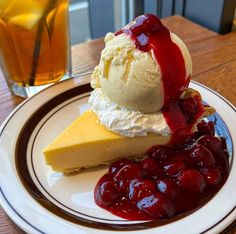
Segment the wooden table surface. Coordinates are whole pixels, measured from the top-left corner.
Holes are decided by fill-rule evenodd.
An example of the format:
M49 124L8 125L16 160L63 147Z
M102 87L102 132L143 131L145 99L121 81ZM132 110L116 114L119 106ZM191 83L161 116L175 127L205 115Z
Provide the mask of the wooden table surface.
M235 89L236 85L236 32L229 33L225 35L218 35L218 34L189 21L180 16L172 16L163 20L164 24L173 32L183 39L189 49L193 62L193 74L192 79L197 81L213 89L229 100L232 104L236 106L236 93ZM104 43L102 39L98 39L89 42L76 45L72 47L73 73L76 74L93 70L94 66L99 63L100 53L104 46ZM9 91L0 70L0 125L7 116L23 99L12 95ZM4 233L23 233L7 216L0 206L0 234ZM236 233L234 230L230 229L226 233Z

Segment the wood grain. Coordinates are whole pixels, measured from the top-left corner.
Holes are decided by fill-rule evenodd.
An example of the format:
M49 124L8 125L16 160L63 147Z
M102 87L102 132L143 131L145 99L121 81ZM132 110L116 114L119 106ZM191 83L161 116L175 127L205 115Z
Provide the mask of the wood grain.
M175 16L168 17L163 20L164 25L166 25L169 29L172 32L176 34L186 43L190 43L199 41L211 38L212 37L217 36L218 34L192 22L180 16L177 15Z
M21 234L25 233L25 232L18 228L9 218L5 213L1 207L0 208L0 234Z
M235 107L236 105L236 92L234 89L236 86L236 60L235 60L223 64L218 66L213 69L207 70L207 71L196 76L195 75L195 80L209 87L214 87L214 90L219 93L232 103Z
M80 44L72 47L72 61L73 73L76 74L94 70L94 66L96 66L99 62L100 58L100 54L102 50L104 47L104 43L103 39L99 39L88 42Z
M236 86L236 33L231 33L221 36L186 19L180 16L172 16L163 20L164 24L168 26L171 31L178 35L183 39L190 51L193 61L193 79L215 90L230 101L232 104L236 105L236 93L234 89ZM100 53L104 46L102 38L85 43L80 44L72 47L73 69L74 74L81 73L93 70L94 66L98 64L100 56ZM12 95L7 88L7 86L2 74L0 72L0 125L10 112L23 101L23 99ZM0 209L0 233L23 233L19 228L14 225L1 208ZM230 230L226 233L236 233L236 230Z
M226 64L229 62L233 62L236 58L236 32L221 36L215 37L208 40L204 43L194 43L190 48L190 52L192 55L193 62L194 66L194 69L193 76L198 75L202 73L215 68L216 67L224 65L222 64Z
M12 95L8 88L6 83L3 77L1 70L0 71L0 125L3 121L12 110L25 99L21 98Z

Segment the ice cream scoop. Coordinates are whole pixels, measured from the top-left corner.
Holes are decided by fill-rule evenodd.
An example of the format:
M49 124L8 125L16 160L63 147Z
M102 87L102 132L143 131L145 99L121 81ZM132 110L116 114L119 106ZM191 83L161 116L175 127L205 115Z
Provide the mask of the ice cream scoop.
M105 38L106 46L102 52L99 65L96 67L92 76L92 88L102 88L104 94L114 102L129 109L140 111L144 113L149 113L158 111L166 104L173 101L176 101L184 89L186 89L189 83L192 71L192 63L190 55L185 45L181 39L167 29L155 15L146 14L137 18L117 33L108 33Z

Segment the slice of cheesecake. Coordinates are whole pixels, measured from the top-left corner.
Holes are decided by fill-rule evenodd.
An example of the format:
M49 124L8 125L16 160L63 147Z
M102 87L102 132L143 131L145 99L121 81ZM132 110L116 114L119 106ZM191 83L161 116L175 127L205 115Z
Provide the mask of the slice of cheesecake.
M143 155L154 145L163 145L168 143L171 139L175 138L173 134L168 136L164 136L156 134L150 134L146 136L132 137L125 137L111 131L101 124L96 114L92 110L88 110L79 117L69 126L48 146L44 150L46 162L55 171L61 172L68 174L76 173L83 168L88 168L100 165L104 165L121 158L126 158L139 157ZM180 99L188 97L197 97L201 111L196 113L196 119L190 124L191 128L191 132L195 131L195 126L202 118L210 115L215 112L214 108L207 106L202 106L202 102L200 94L196 90L188 89L181 95Z
M88 110L77 119L56 138L44 151L46 163L51 166L54 171L62 172L66 174L76 173L78 171L83 168L87 168L99 165L109 164L111 162L120 158L129 157L133 157L143 155L151 146L158 144L167 144L170 139L170 136L166 137L164 136L151 134L144 137L124 137L110 131L100 124L100 122L96 114L90 110Z

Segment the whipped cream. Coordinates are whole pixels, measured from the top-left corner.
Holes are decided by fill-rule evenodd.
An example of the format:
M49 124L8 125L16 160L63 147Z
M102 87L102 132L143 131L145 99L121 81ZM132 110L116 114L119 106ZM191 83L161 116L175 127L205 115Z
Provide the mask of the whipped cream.
M161 111L156 112L152 113L148 113L144 114L144 113L138 111L134 111L121 106L111 101L107 96L103 94L102 88L97 88L92 91L90 96L89 101L91 108L97 115L101 123L107 128L112 131L124 136L130 137L141 136L145 136L149 133L159 134L165 136L170 135L171 131Z

